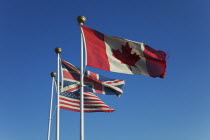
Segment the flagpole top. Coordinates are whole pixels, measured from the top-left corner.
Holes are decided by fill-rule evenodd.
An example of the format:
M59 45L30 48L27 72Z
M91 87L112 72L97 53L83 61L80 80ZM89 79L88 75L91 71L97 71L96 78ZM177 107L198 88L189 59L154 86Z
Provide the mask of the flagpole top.
M51 72L51 77L56 77L56 72Z
M79 16L78 15L77 20L79 24L79 25L83 25L86 21L86 20L85 16Z
M56 47L55 50L56 53L59 54L63 51L62 50L60 47Z

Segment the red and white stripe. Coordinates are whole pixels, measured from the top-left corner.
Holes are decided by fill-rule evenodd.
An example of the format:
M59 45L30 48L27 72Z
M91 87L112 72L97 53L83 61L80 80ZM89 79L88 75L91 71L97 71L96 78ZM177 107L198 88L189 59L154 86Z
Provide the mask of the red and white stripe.
M111 108L107 105L101 100L97 96L90 92L84 92L84 112L111 112L115 111L115 110ZM80 112L80 99L76 99L70 98L60 95L60 108L63 109L73 111Z
M87 65L93 67L109 71L130 74L141 75L145 75L153 77L159 77L164 78L165 73L166 69L166 54L165 52L156 50L150 47L143 43L131 41L129 40L105 35L97 31L83 25L81 26L84 38L86 49L86 54L87 58L86 60ZM113 51L111 50L118 50L122 51L121 47L126 45L126 43L128 43L130 48L132 48L131 54L136 53L134 54L139 55L140 59L135 64L135 66L129 66L126 64L121 63L121 61L117 59L113 56Z

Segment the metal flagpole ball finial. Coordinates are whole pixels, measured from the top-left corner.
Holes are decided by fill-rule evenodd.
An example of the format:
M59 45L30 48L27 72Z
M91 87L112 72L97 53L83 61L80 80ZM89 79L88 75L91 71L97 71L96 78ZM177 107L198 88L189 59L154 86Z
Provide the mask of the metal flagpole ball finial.
M62 50L60 47L56 47L55 50L56 53L59 54L63 51Z
M83 25L86 21L86 20L85 16L79 16L78 15L77 20L79 24L79 25Z
M56 72L51 72L51 77L56 77Z

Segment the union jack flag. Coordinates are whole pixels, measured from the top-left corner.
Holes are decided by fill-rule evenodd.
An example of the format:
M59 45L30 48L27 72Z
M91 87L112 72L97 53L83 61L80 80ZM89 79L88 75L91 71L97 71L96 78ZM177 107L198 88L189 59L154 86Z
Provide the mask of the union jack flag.
M115 111L115 110L111 108L107 105L101 100L97 96L90 92L84 92L84 112L111 112ZM60 108L63 109L73 111L80 112L80 94L77 90L76 92L64 92L60 93L59 104L60 102Z
M85 71L84 74L84 86L85 84L84 91L85 91L103 94L110 95L116 95L119 97L123 92L122 88L125 83L124 80L118 80L107 78L98 74L94 73L90 71ZM62 72L63 78L62 76L63 82L63 91L68 92L72 92L79 89L80 87L80 69L76 67L70 63L63 60L61 60L62 68ZM76 83L78 84L75 84Z

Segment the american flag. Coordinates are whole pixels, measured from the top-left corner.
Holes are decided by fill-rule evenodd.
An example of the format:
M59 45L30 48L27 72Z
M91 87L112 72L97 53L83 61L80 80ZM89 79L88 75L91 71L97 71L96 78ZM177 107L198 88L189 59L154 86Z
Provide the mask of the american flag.
M84 83L86 87L87 90L91 92L109 95L116 95L119 97L123 92L122 88L125 83L124 80L118 80L107 78L96 73L94 73L90 71L85 71L84 76ZM76 67L70 63L63 60L61 60L62 65L63 79L63 91L71 92L75 90L79 89L80 73L80 69ZM73 83L78 83L77 85Z
M106 105L103 101L98 98L97 96L90 92L84 92L84 112L111 112L115 111L115 110ZM73 111L80 112L80 93L78 92L63 92L59 94L61 95L60 96L59 100L60 104L60 108L63 109Z

